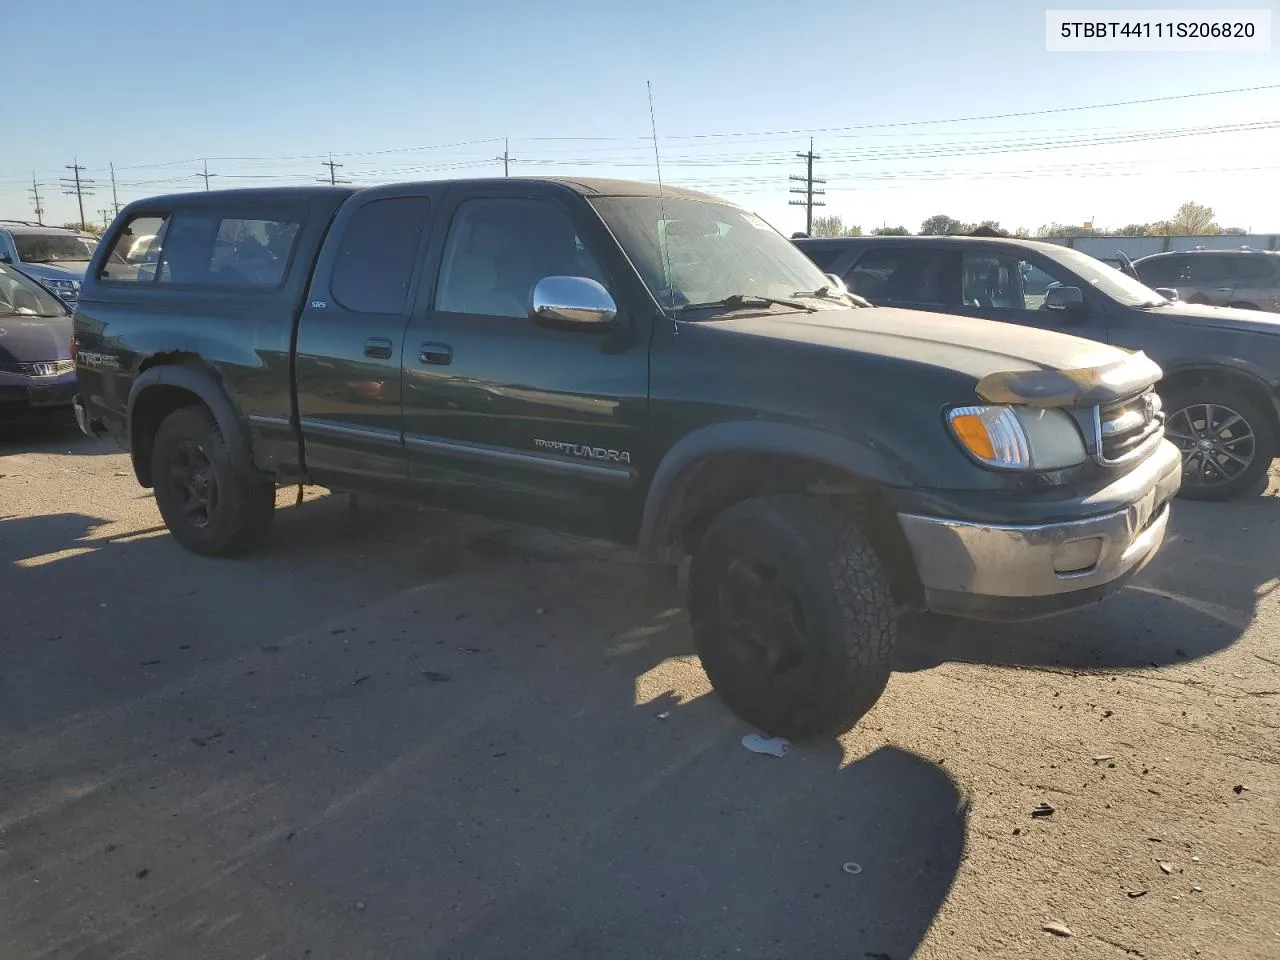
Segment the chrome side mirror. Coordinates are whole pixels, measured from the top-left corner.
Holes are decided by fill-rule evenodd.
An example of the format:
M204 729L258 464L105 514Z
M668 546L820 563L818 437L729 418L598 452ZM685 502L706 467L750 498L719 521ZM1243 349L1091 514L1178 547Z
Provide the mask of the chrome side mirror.
M605 325L613 322L617 315L616 303L607 290L598 282L589 278L573 276L548 276L539 281L532 290L530 315L535 321L579 325Z

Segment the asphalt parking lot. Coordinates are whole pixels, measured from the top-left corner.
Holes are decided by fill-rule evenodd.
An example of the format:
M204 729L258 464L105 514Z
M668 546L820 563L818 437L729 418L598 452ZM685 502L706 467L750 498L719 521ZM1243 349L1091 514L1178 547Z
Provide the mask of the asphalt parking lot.
M1280 948L1280 499L1270 495L1224 505L1178 502L1165 551L1132 587L1093 610L1022 626L913 623L884 698L850 735L798 746L780 760L741 747L747 729L718 703L692 654L682 614L627 553L459 516L309 492L301 506L284 490L268 549L241 562L189 556L167 536L148 492L135 485L125 454L61 430L18 433L0 443L0 958L727 957L1148 957L1276 958Z

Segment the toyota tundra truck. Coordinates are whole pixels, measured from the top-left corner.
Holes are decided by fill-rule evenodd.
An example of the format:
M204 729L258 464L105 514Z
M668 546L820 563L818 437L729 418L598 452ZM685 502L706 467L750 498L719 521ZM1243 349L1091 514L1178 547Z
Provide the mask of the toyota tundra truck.
M93 256L76 309L72 347L78 374L77 417L85 433L119 440L175 540L194 553L225 557L249 552L268 534L279 485L318 484L335 491L368 492L626 545L656 564L688 563L687 600L697 650L711 682L729 708L764 732L796 738L846 730L875 703L888 679L900 615L916 609L982 619L1028 619L1088 605L1119 589L1158 552L1181 476L1179 451L1164 438L1155 364L1143 355L1051 331L867 304L820 270L768 223L741 207L692 191L620 180L508 178L358 187L319 187L188 193L136 201L122 211ZM142 264L117 256L143 237L157 253Z

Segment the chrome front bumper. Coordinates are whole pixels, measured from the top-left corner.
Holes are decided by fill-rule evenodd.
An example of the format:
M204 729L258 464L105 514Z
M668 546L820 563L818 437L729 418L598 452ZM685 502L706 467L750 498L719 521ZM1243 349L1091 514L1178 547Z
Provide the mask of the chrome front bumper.
M997 525L910 514L898 514L901 526L914 556L928 610L984 619L1033 619L1092 603L1120 587L1155 556L1164 538L1170 511L1169 502L1180 488L1180 459L1153 479L1123 508L1080 520L1038 525Z

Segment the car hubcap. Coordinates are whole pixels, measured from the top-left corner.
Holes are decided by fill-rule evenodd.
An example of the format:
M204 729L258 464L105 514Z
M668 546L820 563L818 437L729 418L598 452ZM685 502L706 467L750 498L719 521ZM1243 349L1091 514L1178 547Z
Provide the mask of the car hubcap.
M177 446L170 465L169 476L170 488L174 495L184 520L192 526L202 528L208 525L217 507L218 495L218 483L215 469L202 447L194 441L183 441Z
M1250 424L1243 416L1226 406L1210 403L1189 405L1171 413L1166 422L1166 436L1182 451L1184 482L1203 487L1219 486L1238 478L1252 463L1256 454L1256 440Z
M799 599L776 570L761 562L736 559L726 567L720 586L718 599L723 628L731 639L734 652L744 665L772 676L779 676L794 670L803 660L804 618Z

